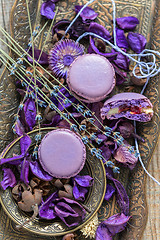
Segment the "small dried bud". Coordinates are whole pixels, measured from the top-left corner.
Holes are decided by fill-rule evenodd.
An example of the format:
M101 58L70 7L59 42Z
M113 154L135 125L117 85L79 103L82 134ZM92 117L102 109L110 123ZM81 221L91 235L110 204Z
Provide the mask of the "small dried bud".
M146 78L142 78L140 79L136 77L132 74L131 75L131 80L134 84L138 86L142 86L146 83L147 79ZM138 68L137 70L136 68L135 72L137 76L141 76L141 74Z

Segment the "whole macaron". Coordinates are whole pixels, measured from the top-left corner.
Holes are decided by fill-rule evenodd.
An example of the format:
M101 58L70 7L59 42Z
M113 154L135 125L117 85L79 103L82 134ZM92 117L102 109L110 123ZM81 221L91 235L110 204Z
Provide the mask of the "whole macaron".
M43 169L52 176L56 178L69 178L74 176L78 174L82 169L85 163L86 157L86 149L80 137L75 133L67 129L61 128L62 129L57 129L52 131L45 135L41 142L41 143L38 150L38 154L40 163Z
M101 118L104 120L106 118L110 120L124 117L131 120L137 120L135 121L145 122L150 121L153 115L153 107L150 101L147 97L143 95L138 93L128 92L123 92L125 93L121 93L117 94L110 98L105 101L103 106L101 110Z
M110 94L114 87L116 83L115 76L115 72L113 67L111 63L104 57L97 54L86 54L76 58L69 68L67 76L67 83L69 87L69 88L77 97L85 102L91 103L92 102L96 102L100 101L104 99Z

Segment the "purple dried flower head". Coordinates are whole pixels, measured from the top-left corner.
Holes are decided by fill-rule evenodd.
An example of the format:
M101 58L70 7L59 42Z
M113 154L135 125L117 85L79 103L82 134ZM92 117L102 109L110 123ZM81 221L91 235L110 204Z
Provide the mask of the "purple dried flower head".
M67 74L69 67L74 60L76 58L80 55L83 55L84 53L84 46L70 39L65 39L65 40L58 42L55 45L51 50L49 54L49 64L52 70L56 76L61 77L65 77Z
M127 37L129 45L133 51L139 54L140 53L144 50L147 42L146 38L142 35L138 33L130 32L129 32Z
M94 20L98 15L99 14L95 12L92 8L88 7L86 7L81 13L80 15L84 23L86 20ZM84 6L76 5L74 10L75 10L76 13L80 13L79 12L82 8Z
M126 49L130 48L129 47L129 46L128 42L126 38L123 30L116 28L116 40L118 47Z
M106 220L100 223L100 224L97 229L96 234L96 240L112 240L112 237L116 234L124 230L128 221L129 221L130 217L129 216L125 216L123 213L119 213L112 216Z
M120 28L124 30L133 30L137 25L138 23L139 25L139 21L136 17L130 16L126 17L124 17L118 18L116 19L117 23L117 24L119 27Z
M4 173L3 174L3 179L0 183L0 184L4 191L5 190L10 186L10 187L14 187L16 184L16 179L14 175L14 174L10 168L4 168L2 169Z
M42 16L46 17L48 19L53 19L55 15L54 9L55 11L55 5L53 1L51 0L46 1L48 2L44 2L42 3L40 11Z

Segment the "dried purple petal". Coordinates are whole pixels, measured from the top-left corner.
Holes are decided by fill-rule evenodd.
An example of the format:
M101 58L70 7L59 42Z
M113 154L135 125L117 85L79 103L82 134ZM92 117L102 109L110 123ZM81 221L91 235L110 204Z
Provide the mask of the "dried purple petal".
M66 39L59 42L57 42L51 50L49 54L49 64L52 70L56 76L61 77L65 77L67 74L69 67L74 60L76 58L80 55L83 55L84 53L84 46L70 39Z
M102 145L104 146L100 147L101 152L102 150L102 156L105 158L103 159L102 160L104 163L110 159L111 155L111 150L110 150L108 145Z
M24 108L25 120L30 130L32 130L35 125L36 121L35 119L36 115L36 108L34 100L32 98L28 98L25 102L24 104Z
M40 11L42 16L46 17L48 19L53 19L55 15L54 9L55 11L55 5L53 1L51 0L46 1L48 2L44 2L42 3Z
M122 84L126 81L127 77L127 73L123 71L123 72L115 65L112 63L113 66L115 71L116 77L116 84L117 86Z
M110 52L112 53L107 53L99 51L99 50L95 45L95 39L92 39L91 35L90 37L90 44L89 53L95 53L103 56L107 58L111 61L116 59L117 53L115 52L116 53Z
M10 158L1 158L0 161L0 165L7 163L15 165L19 165L22 161L24 157L24 154L19 155L15 156L14 156Z
M29 184L29 178L28 180L29 174L29 162L25 157L23 161L21 164L21 171L20 180L22 180L26 185Z
M130 61L128 57L119 52L118 51L116 60L113 60L113 61L118 67L127 71L128 71L129 67ZM116 52L113 48L112 51L113 53Z
M75 200L84 201L85 201L85 196L88 191L88 189L84 187L82 187L76 184L76 182L74 182L73 191L73 195L75 199Z
M81 17L84 22L87 20L94 20L98 15L99 14L95 12L92 8L88 7L86 7L80 14ZM76 13L80 13L79 12L82 8L84 6L76 5L74 10L75 10Z
M115 190L115 189L112 185L108 184L107 183L106 191L104 199L108 201L112 196L114 194Z
M97 228L96 235L96 240L111 240L114 235L124 230L128 221L129 221L130 217L126 216L122 213L118 213L118 214L112 216L106 220L100 223L99 227Z
M10 168L2 168L3 172L3 179L0 183L0 184L3 189L4 190L5 190L9 187L14 187L16 184L16 179L14 174Z
M138 33L130 32L129 32L127 37L129 45L133 51L139 54L140 53L144 50L147 42L146 38L142 35Z
M29 148L31 144L31 142L32 142L30 137L26 134L26 135L23 136L20 140L20 141L21 154L24 154L25 155Z
M139 20L135 17L131 16L128 16L126 17L117 18L117 20L116 18L117 24L119 27L120 28L124 30L131 30L136 29L134 28L138 25L136 24L139 24Z
M94 22L91 22L90 26L89 27L88 31L96 34L107 40L110 40L111 38L111 36L109 32L106 28L99 24Z
M126 192L126 191L123 186L118 180L113 178L112 174L111 169L106 167L106 177L110 180L112 180L116 188L116 197L117 203L118 203L120 207L122 212L127 216L129 215L129 198Z
M77 202L73 200L69 199L62 197L64 198L57 199L54 201L55 205L54 209L57 216L69 227L77 226L78 224L84 220L86 213L85 209Z
M85 175L83 176L78 175L74 177L74 181L76 181L76 182L79 186L86 187L91 187L93 184L94 179L88 175Z
M117 161L122 163L127 166L132 170L135 166L138 160L138 157L135 157L135 153L131 153L129 152L127 147L126 146L122 146L122 144L117 150L114 156L114 157Z
M15 128L16 133L18 136L22 136L25 132L25 130L20 120L19 119L16 121Z
M50 195L48 199L44 202L42 204L39 209L39 216L42 218L50 220L55 218L56 216L56 214L53 208L54 207L54 203L53 202L57 197L58 199L58 195L57 192L55 192L51 195Z
M116 40L118 47L126 49L130 48L129 47L129 46L128 42L126 38L123 30L116 28Z
M95 113L94 116L96 116L95 122L94 123L97 127L101 129L102 128L103 121L100 115L100 109L102 108L103 104L102 102L99 102L91 104L91 108L90 106L91 111ZM102 124L100 124L101 122Z
M43 65L47 65L49 64L48 61L48 54L47 54L44 52L41 53L41 50L34 48L34 59L37 63L37 60L39 64ZM32 48L30 48L28 52L30 56L33 57L32 52ZM29 62L30 61L32 64L33 62L32 58L31 59L28 55L27 57ZM40 60L39 58L40 56Z
M29 163L30 167L31 170L34 175L42 180L46 181L50 181L54 178L53 177L49 175L49 174L45 172L37 161L33 161Z

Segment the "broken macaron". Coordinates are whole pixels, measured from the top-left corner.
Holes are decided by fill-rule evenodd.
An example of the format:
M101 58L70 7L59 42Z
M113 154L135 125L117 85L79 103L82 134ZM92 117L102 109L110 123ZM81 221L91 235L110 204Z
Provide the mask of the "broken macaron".
M85 163L86 157L86 149L80 137L75 133L67 129L56 129L46 134L42 140L38 150L38 154L40 163L44 170L52 176L56 178L70 178L78 174L82 169Z
M114 87L116 82L115 77L115 72L113 67L111 63L104 57L97 54L84 54L84 55L77 57L74 61L69 68L67 76L67 83L71 92L73 92L79 99L89 103L93 102L97 102L102 100L104 99L110 94Z
M153 115L153 107L149 99L143 95L141 94L130 92L126 92L124 93L120 93L115 95L109 99L106 100L101 110L101 118L104 119L106 118L110 120L124 117L131 120L137 120L135 121L145 122L150 121Z

